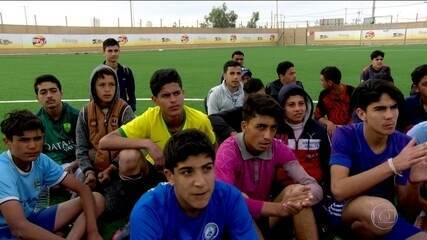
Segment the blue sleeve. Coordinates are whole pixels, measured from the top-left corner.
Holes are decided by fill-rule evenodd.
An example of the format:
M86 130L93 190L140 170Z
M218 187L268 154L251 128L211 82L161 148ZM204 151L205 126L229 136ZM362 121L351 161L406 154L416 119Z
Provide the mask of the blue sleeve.
M15 178L11 175L10 171L6 166L2 164L0 167L0 173L1 171L0 178L0 204L7 201L12 199L19 200L19 195Z
M356 136L355 132L352 136L346 132L349 129L346 127L342 128L337 128L333 136L331 149L332 151L329 165L340 165L346 167L350 169L352 165L351 156L350 154L355 146L352 146L352 141L351 140Z
M407 133L407 135L415 139L418 145L422 143L427 142L427 133L426 135L427 127L427 122L423 122L421 123L420 123L411 128Z
M65 172L64 171L62 167L50 158L47 156L41 153L39 161L40 160L43 167L42 169L43 173L43 185L52 186L53 186L60 183L65 177L67 173Z
M151 240L160 239L163 235L162 223L161 222L158 215L151 207L137 203L131 213L130 218L130 240Z
M258 238L253 221L246 204L241 193L234 186L229 186L233 188L230 189L232 195L228 204L230 211L228 211L229 215L226 220L228 225L226 227L227 231L228 239L243 239L254 240L258 239Z

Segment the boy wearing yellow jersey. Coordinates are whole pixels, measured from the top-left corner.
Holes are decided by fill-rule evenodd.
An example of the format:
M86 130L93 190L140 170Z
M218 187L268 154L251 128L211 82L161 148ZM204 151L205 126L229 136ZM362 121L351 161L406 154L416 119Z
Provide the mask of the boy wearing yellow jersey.
M190 107L184 105L184 93L182 86L181 78L175 69L159 69L152 76L150 82L150 86L152 94L152 99L156 106L148 108L146 111L136 118L112 132L102 138L99 143L100 148L106 150L121 150L119 157L119 161L127 161L121 166L127 166L124 171L135 174L141 172L146 166L144 158L152 164L160 167L164 167L163 149L167 141L172 135L185 129L195 128L207 134L212 143L216 141L211 124L206 114ZM145 154L140 154L142 149Z

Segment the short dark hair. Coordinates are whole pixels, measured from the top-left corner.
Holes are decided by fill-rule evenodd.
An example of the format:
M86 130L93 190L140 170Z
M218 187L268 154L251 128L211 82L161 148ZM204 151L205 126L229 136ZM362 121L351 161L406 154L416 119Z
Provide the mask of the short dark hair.
M411 78L414 85L418 85L418 84L424 76L427 76L427 64L423 64L415 68L411 74Z
M380 56L384 58L385 54L383 51L379 50L377 50L373 51L370 55L371 60L372 60L377 57Z
M282 121L282 111L280 106L274 98L269 95L265 94L261 94L253 93L254 94L249 94L247 99L244 104L242 113L244 121L248 121L253 118L257 115L269 116L274 118L278 124Z
M232 59L235 55L240 55L244 56L244 53L242 51L238 50L237 50L233 52L231 56Z
M25 109L23 110L14 110L6 114L4 120L0 123L1 131L6 138L12 140L14 136L24 136L24 131L35 130L40 130L45 133L45 130L42 123L38 117L34 115L31 111Z
M249 94L254 93L264 88L264 84L263 83L260 79L256 78L251 78L244 84L243 89L245 93L245 94Z
M350 101L352 110L356 110L357 108L361 108L362 110L366 110L368 106L372 103L379 101L381 97L384 93L390 96L398 105L400 110L404 102L404 96L398 88L391 82L385 80L379 79L374 79L372 80L364 81L355 89L351 97Z
M394 82L394 80L392 76L388 74L379 74L381 75L377 75L376 78L376 79L385 80L391 82L395 83Z
M54 75L50 74L43 74L45 75L41 75L36 78L34 84L34 89L36 96L38 93L38 85L44 82L51 82L57 85L58 88L61 93L62 91L62 87L60 82Z
M165 164L165 168L173 172L174 168L178 165L179 162L183 162L187 160L189 156L205 155L209 157L214 161L215 159L215 152L214 147L207 135L199 130L195 129L186 129L170 137L165 146L164 151Z
M104 52L106 48L110 46L116 46L116 45L120 48L119 42L115 39L113 38L107 38L107 39L103 41L103 50Z
M177 71L174 69L160 69L156 71L155 71L152 76L150 80L150 88L153 96L157 96L163 86L169 83L177 83L180 87L182 90L182 85L181 78Z
M241 67L241 65L236 61L231 60L229 61L228 61L224 64L223 69L223 73L226 73L228 69L228 67Z
M280 62L277 66L276 71L278 76L281 75L285 75L289 68L294 67L294 64L292 62L288 61L282 61L284 62Z
M329 80L336 84L340 84L342 75L341 74L340 70L337 67L333 66L327 66L321 70L320 74L323 75L325 80Z

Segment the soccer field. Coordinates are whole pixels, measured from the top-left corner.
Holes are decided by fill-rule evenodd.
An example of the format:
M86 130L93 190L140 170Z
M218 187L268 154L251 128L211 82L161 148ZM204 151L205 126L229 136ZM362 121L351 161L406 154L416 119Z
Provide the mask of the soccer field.
M305 88L313 99L317 99L320 90L319 73L322 68L328 65L336 65L342 72L344 84L358 85L360 70L370 62L369 55L372 50L379 49L385 51L385 63L391 66L393 76L398 87L407 95L411 86L410 73L415 67L424 63L427 50L426 45L408 45L406 46L314 46L219 48L201 49L182 49L158 51L122 51L120 62L132 68L136 81L136 98L147 98L151 96L149 88L149 80L153 72L160 68L176 68L183 79L183 87L187 98L204 98L211 87L219 84L219 79L224 62L228 60L233 50L240 49L245 53L245 65L250 68L256 78L260 78L265 84L276 79L276 66L280 61L289 60L296 65L297 79L303 82ZM2 77L2 89L0 97L0 115L3 120L4 113L17 108L27 108L34 111L39 107L38 103L31 102L17 103L6 103L2 101L25 100L35 100L35 94L33 90L33 82L36 76L47 73L56 75L60 80L63 86L64 99L87 99L89 95L89 76L93 68L103 61L103 57L101 53L75 54L28 55L0 55L0 62ZM137 114L143 112L147 107L152 105L152 101L137 101ZM203 110L202 101L187 101L187 104ZM82 101L70 103L79 109L87 102Z
M260 78L265 84L277 78L276 67L279 62L287 60L291 61L295 64L297 72L297 79L303 82L305 88L315 101L318 97L319 93L322 89L319 82L319 72L323 67L333 65L338 67L343 74L342 82L355 86L359 83L359 78L361 70L370 63L369 54L374 50L379 49L385 52L385 63L391 67L393 77L397 86L407 95L411 85L410 74L415 67L425 63L427 52L426 45L411 45L407 46L303 46L281 47L258 47L195 49L184 49L157 51L122 51L120 59L120 63L127 65L133 70L136 81L136 98L150 98L149 79L154 71L161 68L176 68L182 77L186 98L204 98L210 88L218 84L223 64L230 59L232 51L239 49L245 53L245 65L250 68L255 77ZM9 101L24 100L35 101L35 94L33 88L34 79L39 75L49 73L58 77L62 84L63 88L64 99L87 99L89 95L89 76L93 68L103 61L103 57L101 53L75 54L28 55L0 55L0 62L2 77L2 89L0 97L0 115L2 120L5 113L13 109L21 109L26 108L34 112L40 107L37 102L6 102ZM104 237L110 237L114 230L124 222L119 221L103 229ZM137 115L146 110L148 106L152 106L152 101L137 101ZM200 110L204 110L202 101L189 101L185 103ZM72 101L71 105L80 109L87 101ZM4 149L4 145L0 145L0 150Z

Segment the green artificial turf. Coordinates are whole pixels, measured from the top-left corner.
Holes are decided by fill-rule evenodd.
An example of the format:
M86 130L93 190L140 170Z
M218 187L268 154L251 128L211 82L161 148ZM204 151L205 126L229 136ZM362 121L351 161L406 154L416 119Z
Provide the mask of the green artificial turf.
M149 88L149 79L154 71L161 68L176 68L182 77L186 98L204 98L210 88L218 84L223 64L227 61L234 50L239 49L245 53L245 65L250 68L255 77L259 78L267 83L277 78L276 67L279 62L289 60L295 64L297 72L297 79L303 82L304 87L315 101L318 97L319 93L322 89L319 82L320 71L323 67L333 65L338 67L342 73L342 82L356 86L359 82L360 71L370 63L369 55L372 50L379 49L385 52L385 63L390 66L395 83L407 96L411 85L410 74L415 67L424 63L427 50L426 45L407 45L403 46L304 46L282 47L257 47L167 50L161 51L137 51L131 52L125 51L121 52L120 62L128 66L133 70L136 81L136 98L147 98L151 96ZM64 99L87 99L89 95L89 77L93 68L103 61L103 54L84 54L26 55L0 55L1 88L0 101L9 100L34 100L33 80L39 75L48 73L56 75L62 83ZM109 239L116 229L125 223L123 219L101 220L101 231L105 239ZM36 103L0 103L0 116L2 120L5 113L16 108L25 108L35 111L40 106ZM152 105L152 101L137 101L137 114L142 113L147 107ZM188 105L204 110L202 102L187 101ZM86 102L70 102L73 106L80 109ZM1 145L0 150L6 149Z

